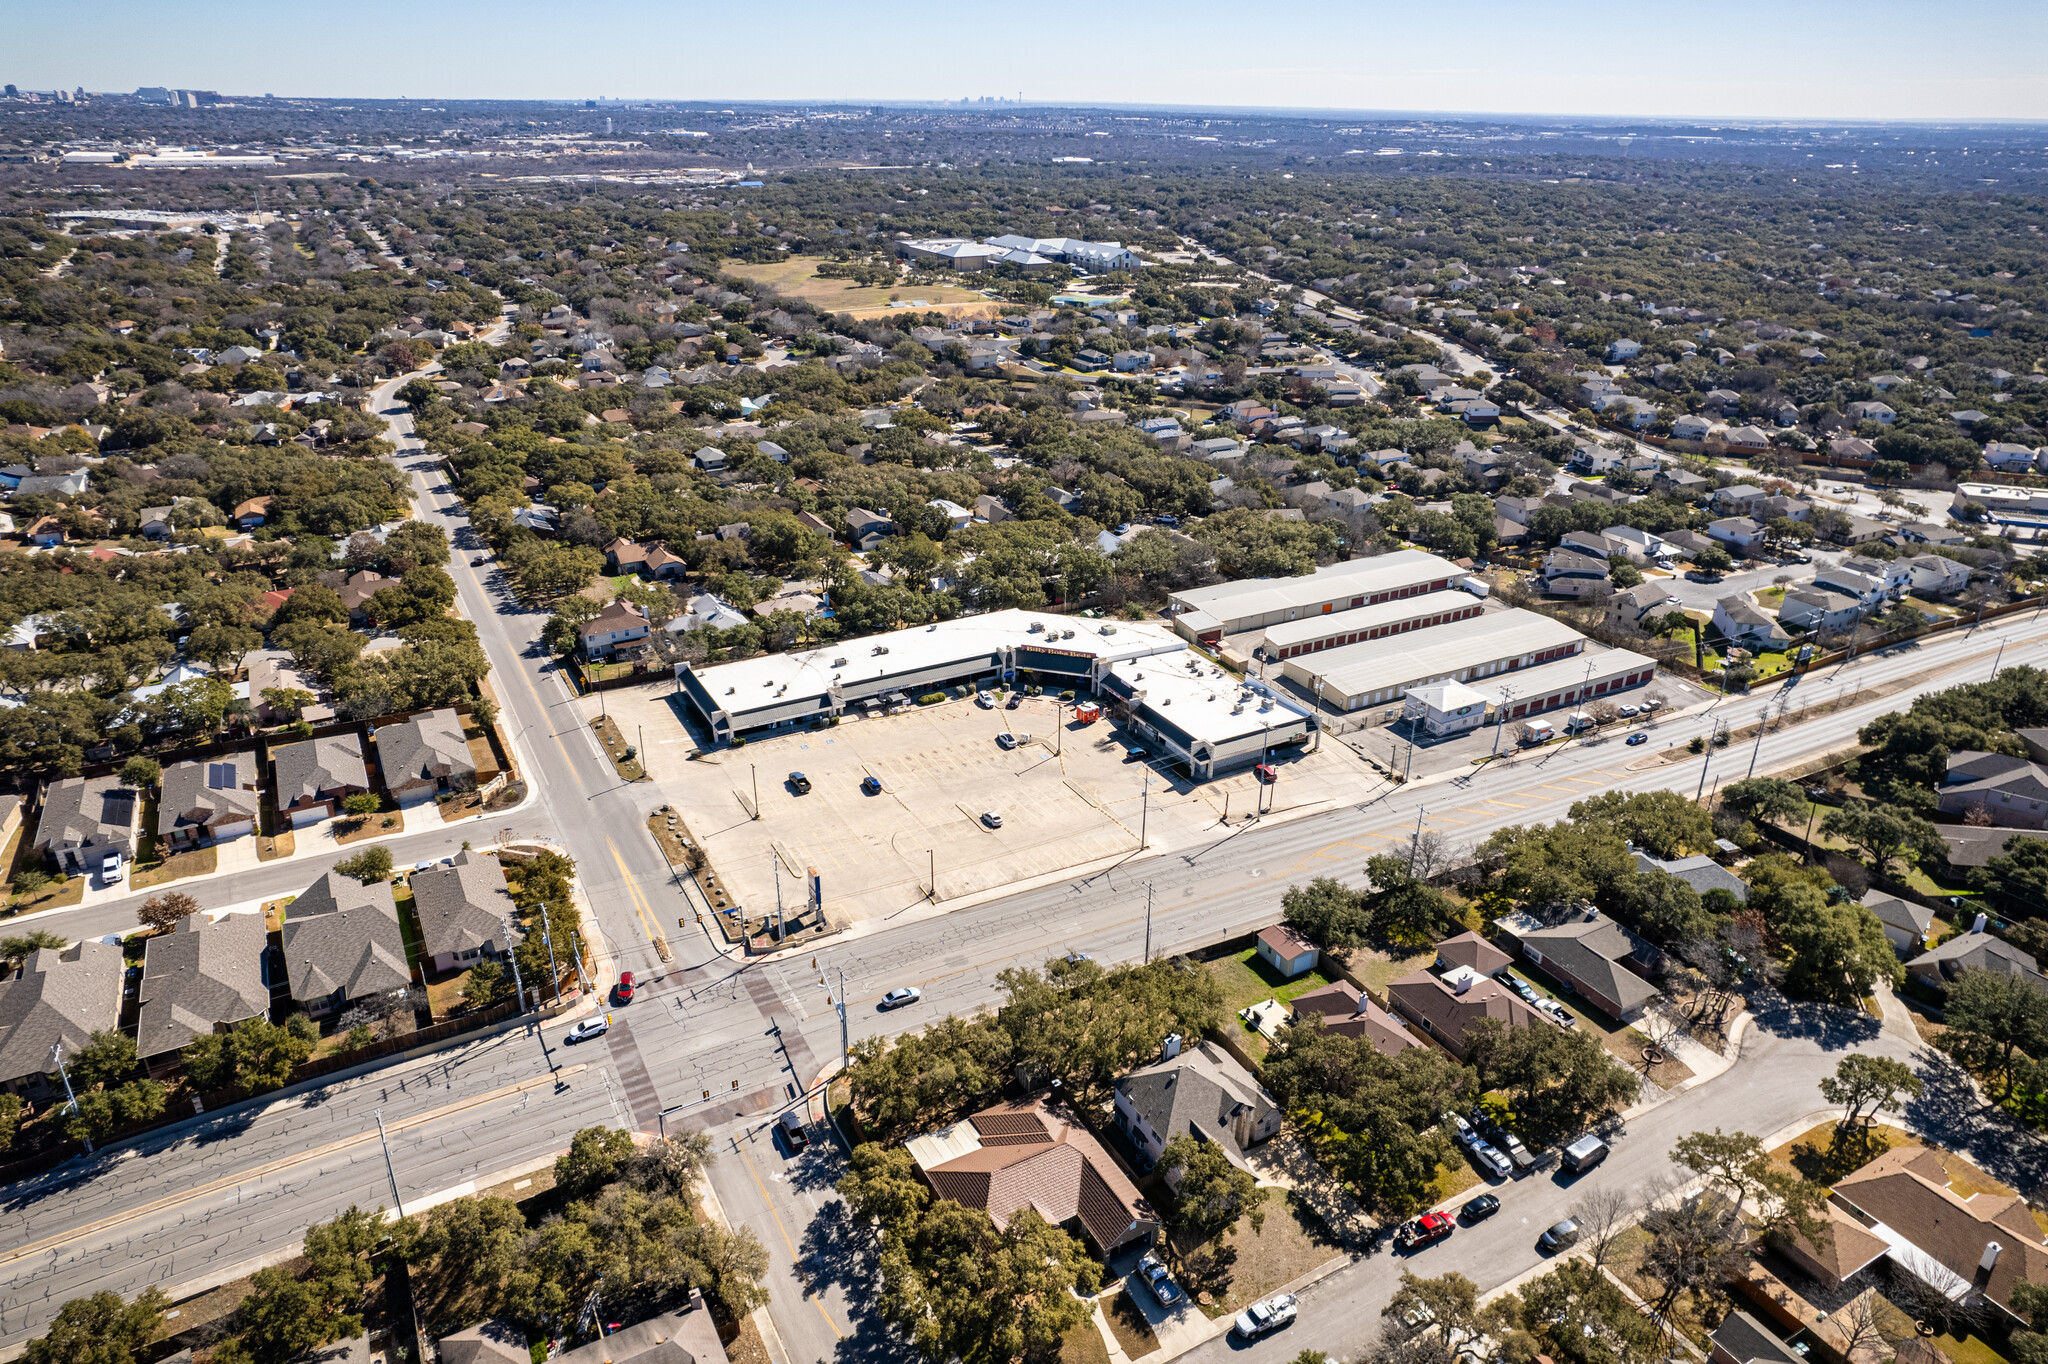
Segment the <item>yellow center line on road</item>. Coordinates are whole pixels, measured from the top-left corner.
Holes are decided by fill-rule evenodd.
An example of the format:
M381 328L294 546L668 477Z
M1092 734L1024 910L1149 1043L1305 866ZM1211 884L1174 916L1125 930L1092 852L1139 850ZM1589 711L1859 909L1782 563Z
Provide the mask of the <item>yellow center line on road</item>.
M622 879L634 912L639 919L650 943L662 936L658 931L653 920L651 906L638 887L637 882L624 863L622 855L611 837L607 834L606 842Z
M784 1223L770 1198L758 1171L744 1147L739 1147L740 1153L745 1164L789 1251L793 1264L799 1260L797 1250ZM837 1338L844 1339L844 1335L818 1298L810 1298Z

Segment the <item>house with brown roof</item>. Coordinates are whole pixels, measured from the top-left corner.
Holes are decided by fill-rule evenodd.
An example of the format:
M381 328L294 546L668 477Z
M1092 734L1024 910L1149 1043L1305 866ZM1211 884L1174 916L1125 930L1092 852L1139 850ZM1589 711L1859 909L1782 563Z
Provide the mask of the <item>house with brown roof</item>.
M1963 1303L1990 1303L2024 1326L2025 1315L2014 1310L2011 1293L2019 1283L2048 1284L2048 1245L2026 1202L2016 1195L1979 1192L1965 1199L1954 1191L1940 1153L1927 1147L1895 1146L1834 1185L1834 1199L1891 1247L1892 1263Z
M1274 924L1260 931L1257 936L1255 950L1258 956L1283 977L1290 979L1314 968L1320 959L1320 949L1286 924Z
M1475 932L1469 931L1438 943L1436 951L1436 967L1440 972L1462 967L1469 968L1481 975L1490 976L1509 966L1511 959L1509 955Z
M296 719L316 724L334 717L330 694L313 674L296 666L290 655L279 651L267 651L259 655L251 655L247 663L249 697L260 719L267 724L284 724ZM315 699L301 706L295 715L265 698L265 692L303 691Z
M1341 980L1299 996L1292 1002L1292 1021L1299 1025L1313 1018L1320 1019L1324 1031L1369 1041L1381 1054L1392 1057L1407 1048L1425 1045L1394 1016L1347 980Z
M1828 1225L1828 1234L1818 1243L1797 1230L1773 1239L1773 1245L1790 1261L1808 1275L1831 1289L1839 1289L1844 1282L1890 1252L1890 1243L1870 1230L1841 1207L1830 1201L1822 1209Z
M623 649L629 649L647 639L650 629L645 613L638 607L627 601L615 600L578 629L585 657L596 659L609 659Z
M1152 1209L1090 1133L1041 1099L999 1103L947 1128L909 1140L903 1145L937 1196L985 1210L1000 1230L1021 1211L1032 1210L1054 1225L1085 1235L1105 1258L1125 1245L1148 1240L1160 1224Z
M335 591L350 614L350 624L363 624L370 619L368 604L377 590L398 585L397 580L388 578L373 571L363 570L351 575L337 570L320 575L319 581Z
M606 547L605 551L608 574L615 575L631 572L639 572L646 556L646 547L624 537L619 537Z
M265 524L274 503L274 497L267 495L248 499L240 503L234 508L233 517L235 524L244 529L252 529Z
M1386 990L1393 1011L1460 1060L1465 1059L1467 1031L1482 1018L1493 1018L1505 1027L1556 1026L1508 988L1467 966L1458 966L1439 974L1426 968L1392 982Z

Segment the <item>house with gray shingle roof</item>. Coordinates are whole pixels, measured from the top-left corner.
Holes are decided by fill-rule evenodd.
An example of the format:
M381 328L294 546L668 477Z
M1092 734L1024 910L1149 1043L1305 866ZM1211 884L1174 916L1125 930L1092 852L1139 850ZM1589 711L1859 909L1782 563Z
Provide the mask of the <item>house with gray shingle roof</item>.
M1661 871L1683 881L1701 895L1715 889L1724 890L1741 902L1747 903L1748 885L1728 869L1715 862L1711 856L1701 855L1669 860L1657 859L1637 850L1632 850L1637 872Z
M1861 902L1878 919L1888 940L1901 953L1916 954L1925 949L1927 938L1932 926L1933 911L1927 907L1895 896L1873 891L1866 893Z
M262 914L234 913L209 922L204 914L189 915L175 931L147 939L137 1032L137 1052L145 1059L177 1051L199 1036L222 1032L243 1021L267 1014L272 998L266 968L268 934Z
M507 922L514 908L497 860L466 849L446 865L415 873L410 879L422 936L422 955L430 958L436 973L460 969L485 957L498 957L508 950Z
M1114 1105L1117 1125L1139 1149L1156 1161L1167 1143L1183 1133L1217 1144L1235 1166L1244 1167L1244 1149L1277 1134L1283 1117L1275 1102L1243 1067L1206 1042L1174 1058L1132 1072L1115 1082Z
M79 1050L95 1032L118 1027L125 966L120 946L87 940L64 949L42 948L30 953L20 976L0 983L0 1085L18 1092L44 1092L47 1076L54 1073L51 1049L61 1042L66 1056Z
M97 872L109 853L119 853L124 860L132 860L135 852L142 799L139 791L122 784L117 776L90 778L66 778L46 785L34 847L63 871L76 874Z
M1959 751L1949 756L1944 784L1937 793L1937 807L1945 813L1961 816L1980 811L1991 827L2048 829L2048 767L2024 757L1975 751Z
M290 904L281 936L292 997L314 1016L324 1016L368 996L401 992L411 985L411 974L391 886L383 881L365 884L331 871Z
M1559 925L1518 933L1521 949L1530 960L1573 987L1586 1000L1618 1020L1634 1021L1660 992L1627 964L1634 961L1647 971L1660 956L1654 947L1598 912L1589 910L1583 916Z
M451 707L413 715L403 722L378 728L373 735L385 787L402 807L431 800L441 792L469 790L475 786L477 765L471 754L460 717Z
M182 847L194 847L240 837L255 832L260 817L261 797L258 787L259 765L255 753L246 750L214 759L177 763L162 772L157 833L165 842Z
M369 792L370 784L359 738L352 733L292 743L273 750L274 800L279 812L288 818L294 830L336 815L347 796Z
M1978 928L1961 934L1910 960L1905 967L1909 977L1937 993L1944 994L1950 985L1969 970L1988 970L2017 977L2048 994L2048 977L2043 977L2033 956Z

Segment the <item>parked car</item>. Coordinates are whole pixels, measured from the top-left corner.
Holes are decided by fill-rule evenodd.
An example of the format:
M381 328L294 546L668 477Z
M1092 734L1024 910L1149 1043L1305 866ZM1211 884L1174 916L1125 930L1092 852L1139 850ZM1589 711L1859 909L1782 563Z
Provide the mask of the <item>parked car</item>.
M1147 1254L1139 1261L1138 1274L1162 1307L1172 1307L1184 1299L1185 1294L1172 1280L1166 1267L1153 1254Z
M883 789L881 781L872 774L863 778L860 784L860 788L863 793L872 796L880 793Z
M793 1110L780 1115L776 1125L777 1129L787 1144L792 1155L809 1147L810 1141L804 1117Z
M1401 1249L1416 1249L1436 1242L1449 1236L1455 1228L1455 1223L1449 1215L1441 1212L1429 1212L1416 1219L1405 1223L1397 1230L1395 1238L1397 1247Z
M808 794L812 788L812 784L809 778L802 772L790 772L786 779L788 785L799 795Z
M985 690L977 692L976 703L982 708L993 708L995 703L993 695Z
M101 878L103 885L112 885L124 881L125 871L122 856L119 852L113 852L106 855L102 863Z
M1298 1300L1294 1294L1282 1293L1253 1304L1234 1319L1233 1328L1240 1337L1248 1340L1257 1338L1292 1324L1298 1315Z
M584 1020L578 1023L565 1033L562 1040L566 1044L576 1044L608 1033L611 1017L607 1014L599 1017Z
M1277 781L1277 771L1275 767L1266 763L1260 763L1254 767L1255 774L1260 783L1271 784Z
M634 975L630 970L621 973L613 993L616 1001L621 1004L629 1003L632 999L636 988Z
M1533 1168L1536 1162L1524 1143L1514 1133L1502 1131L1496 1139L1497 1144L1518 1170L1527 1170Z
M1633 704L1620 706L1617 713L1624 719L1633 718L1642 713L1641 708Z
M981 814L980 819L985 826L991 829L1000 829L1004 823L1002 817L998 812L986 811Z
M1487 1141L1476 1136L1469 1146L1473 1159L1487 1172L1501 1178L1509 1178L1513 1172L1513 1166L1506 1156Z
M1010 710L1014 710L1020 707L1024 698L1021 692L1011 694L1005 708Z
M1555 1254L1576 1244L1580 1236L1580 1229L1573 1219L1564 1219L1550 1227L1539 1236L1538 1246L1545 1254Z
M1444 1122L1449 1125L1455 1138L1462 1143L1469 1144L1477 1135L1469 1122L1461 1116L1453 1112L1446 1112L1443 1116Z
M1630 746L1634 746L1641 745L1647 742L1649 736L1645 733L1638 733L1630 736L1625 743Z
M921 989L917 987L898 987L887 992L880 1002L880 1007L885 1010L892 1010L921 1000Z
M1018 744L1018 738L1013 733L1006 731L996 735L996 741L999 747L1005 750L1014 750Z
M1561 1156L1565 1166L1576 1173L1590 1169L1606 1158L1610 1149L1604 1141L1597 1137L1588 1135L1566 1146Z
M1466 1202L1460 1209L1460 1214L1469 1221L1475 1222L1483 1220L1497 1213L1502 1205L1499 1198L1490 1194L1482 1194Z

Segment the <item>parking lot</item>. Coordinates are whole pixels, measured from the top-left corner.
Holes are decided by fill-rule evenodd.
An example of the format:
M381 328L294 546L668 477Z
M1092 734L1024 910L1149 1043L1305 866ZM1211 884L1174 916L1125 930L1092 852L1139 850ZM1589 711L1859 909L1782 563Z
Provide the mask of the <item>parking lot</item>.
M1069 705L1062 730L1051 697L1026 698L1014 709L960 700L865 720L848 716L838 727L764 737L739 748L697 753L660 687L610 693L610 713L629 734L644 724L655 777L647 805L673 804L727 886L750 914L773 908L778 864L785 904L803 904L805 871L818 869L828 916L841 928L877 921L928 901L934 875L941 905L1130 856L1144 830L1153 853L1210 841L1254 811L1263 793L1271 819L1368 798L1386 785L1344 745L1325 741L1318 752L1275 751L1276 783L1263 787L1249 770L1197 786L1126 750L1125 736L1107 719L1080 725ZM998 745L1002 733L1033 736L1012 750ZM803 772L812 789L799 794L787 776ZM1000 816L999 829L981 820L985 812ZM757 782L761 818L752 818ZM871 776L881 789L862 789Z

